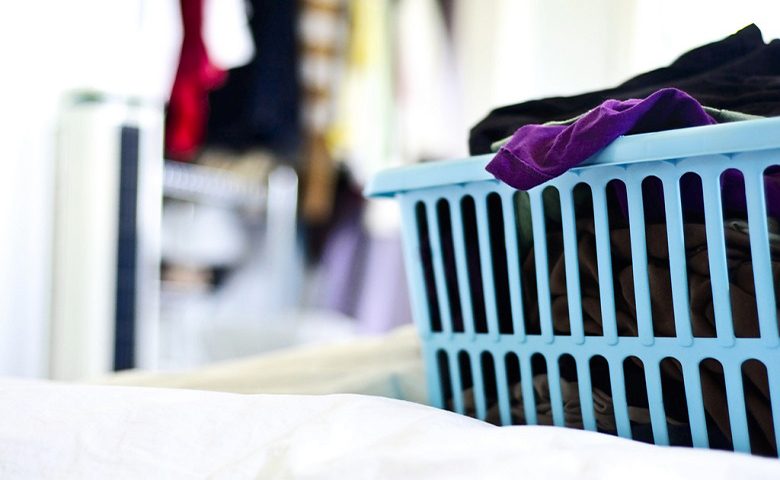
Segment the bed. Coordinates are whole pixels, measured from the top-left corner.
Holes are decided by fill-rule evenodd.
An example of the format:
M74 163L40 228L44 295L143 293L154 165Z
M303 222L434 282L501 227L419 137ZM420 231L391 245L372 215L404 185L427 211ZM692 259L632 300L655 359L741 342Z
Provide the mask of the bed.
M577 478L582 479L641 478L780 479L780 461L745 454L675 447L660 447L593 432L545 426L499 427L456 413L382 395L419 399L424 391L397 387L406 384L422 385L422 362L409 329L385 336L231 362L182 373L152 374L138 372L76 384L6 379L0 382L0 478L406 478ZM297 386L261 373L269 364L299 372ZM301 374L303 362L314 354L320 361L319 373ZM249 393L286 390L313 394ZM340 390L363 393L327 393ZM387 361L407 357L404 362ZM219 389L246 392L228 393Z
M444 173L437 164L415 167L412 174L393 172L372 187L377 194L400 195L406 221L405 240L416 325L379 337L304 348L204 367L190 372L160 374L129 372L80 384L9 380L0 381L0 476L15 478L435 478L780 478L780 460L746 453L655 445L636 441L627 366L642 365L649 442L673 443L670 407L686 407L693 447L714 446L706 416L716 418L711 406L725 408L734 450L751 452L755 421L746 389L752 374L744 372L745 361L757 360L764 366L765 408L777 413L780 385L776 299L766 212L777 205L757 201L780 159L780 119L766 119L736 124L707 126L619 139L590 160L590 165L567 173L548 183L561 189L564 250L577 251L572 190L583 180L593 186L594 211L603 206L595 246L610 249L603 193L608 179L621 179L628 190L630 217L630 246L634 255L635 311L652 304L644 252L649 254L638 191L649 174L678 185L683 174L700 172L710 214L720 209L720 174L740 167L747 184L751 255L764 255L764 262L756 261L756 335L738 330L737 303L728 304L730 286L725 249L710 257L709 266L724 275L712 275L712 335L702 334L688 321L684 266L692 258L668 241L673 270L667 304L672 307L673 336L648 312L638 314L631 332L605 305L619 297L602 254L596 267L603 317L595 334L582 304L585 295L569 295L560 300L582 316L569 315L565 329L555 322L554 274L540 254L535 255L537 324L525 322L518 244L508 232L518 231L514 207L503 209L497 219L475 211L467 223L441 219L466 218L441 208L443 198L459 209L466 195L484 205L514 206L518 196L483 172L485 158L451 162ZM607 362L606 378L612 380L614 435L599 433L591 371L595 355ZM569 428L564 377L566 355L579 373L579 385L571 388L580 409L581 429ZM702 363L709 358L720 361L724 396L720 403L707 401ZM685 397L665 399L663 361L671 357L683 374ZM723 249L724 219L707 213L707 245ZM680 202L666 191L667 229L681 230ZM529 191L533 225L545 225L543 190ZM539 378L533 360L540 357L549 396L542 412L535 390ZM468 267L469 245L482 257L479 282L474 282ZM475 314L475 283L486 300L481 323ZM565 272L577 273L576 255L558 263ZM580 292L573 273L562 281L569 293ZM546 244L546 231L533 228L535 248ZM527 400L518 409L510 395L517 387ZM780 416L776 414L759 428L772 432ZM475 241L464 242L463 230L472 229Z

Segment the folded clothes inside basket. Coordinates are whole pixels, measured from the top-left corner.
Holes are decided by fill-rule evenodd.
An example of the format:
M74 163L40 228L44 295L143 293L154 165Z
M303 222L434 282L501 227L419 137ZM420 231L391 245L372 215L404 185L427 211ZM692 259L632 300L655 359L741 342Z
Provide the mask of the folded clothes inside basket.
M751 251L749 222L737 217L724 220L724 238L728 271L730 301L734 333L737 338L756 338L760 337ZM694 337L716 337L716 328L705 224L688 222L683 227L691 326ZM673 337L676 333L670 270L666 224L646 224L646 246L653 332L656 337ZM594 222L584 200L577 224L577 250L584 331L586 335L601 336L603 332ZM638 336L630 231L626 224L616 224L610 232L616 322L619 336ZM742 367L747 414L751 423L750 440L754 453L772 454L776 449L767 376L761 366L747 363ZM728 448L731 442L729 416L725 401L726 389L721 365L703 362L700 371L704 406L707 417L710 446ZM569 310L562 231L553 227L547 233L550 296L554 332L560 335L570 334ZM684 446L689 434L682 371L678 363L662 364L662 377L666 386L664 395L673 400L665 404L670 442ZM641 413L647 410L647 398L638 391L644 388L643 365L637 364L625 370L627 395L633 438L652 441L652 432L648 416ZM536 276L535 249L531 244L522 261L523 304L526 334L541 334ZM597 426L601 431L614 432L609 419L611 404L608 369L591 368L593 395ZM566 425L581 425L575 375L568 375L562 370L562 392ZM775 298L780 300L780 223L770 218L767 224ZM534 376L535 402L538 424L552 424L546 379ZM510 387L512 399L511 414L514 423L525 423L519 383ZM497 401L488 399L487 421L500 423ZM463 391L466 413L474 414L473 392ZM554 213L548 217L548 227L556 222ZM474 249L476 245L467 244L466 249ZM509 292L496 292L505 297Z
M758 338L759 334L758 316L749 235L742 220L728 221L724 232L729 278L729 289L734 332L737 337ZM716 328L705 225L701 224L684 224L684 231L691 324L694 337L716 337ZM673 305L669 300L672 296L666 226L662 224L646 225L646 239L651 311L654 335L658 337L675 337L675 319ZM614 297L618 333L623 336L638 336L629 228L615 228L610 231L615 292ZM577 238L584 330L587 335L603 335L594 225L592 218L577 221ZM756 366L745 365L744 372L747 411L758 427L751 432L751 444L759 451L771 451L776 447L772 419L767 378ZM570 334L566 275L561 232L549 232L548 250L553 326L557 334ZM723 374L719 367L709 368L703 364L702 383L705 410L727 439L730 434L728 413L721 400L725 397L725 386L717 378ZM526 308L526 330L530 333L539 332L539 302L533 273L535 268L534 249L523 260L523 301ZM772 270L776 298L780 298L780 243L777 236L780 230L775 222L770 222ZM678 366L665 365L661 372L669 380L682 384L682 373Z

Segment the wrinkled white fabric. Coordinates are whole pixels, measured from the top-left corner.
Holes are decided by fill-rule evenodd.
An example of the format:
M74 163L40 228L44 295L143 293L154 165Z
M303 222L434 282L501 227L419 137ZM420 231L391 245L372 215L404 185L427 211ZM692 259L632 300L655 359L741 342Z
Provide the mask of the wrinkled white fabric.
M185 390L134 387L71 385L28 381L0 381L0 478L232 478L361 478L416 478L645 479L732 478L780 479L780 461L716 451L658 447L590 432L552 427L495 427L471 418L409 402L357 395L303 396L277 395L245 395Z

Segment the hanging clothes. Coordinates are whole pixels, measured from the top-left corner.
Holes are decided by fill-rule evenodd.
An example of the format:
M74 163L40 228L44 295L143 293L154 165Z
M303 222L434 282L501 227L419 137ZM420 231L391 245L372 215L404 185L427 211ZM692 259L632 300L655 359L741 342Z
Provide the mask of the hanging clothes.
M229 78L222 88L213 91L209 94L210 112L207 125L206 145L236 151L242 151L255 147L265 147L282 156L292 158L299 148L300 138L300 122L299 111L300 93L298 73L297 1L251 0L252 15L249 24L257 53L249 64L229 71Z
M192 161L204 143L209 108L208 93L223 84L227 78L227 70L246 64L254 55L254 45L249 31L247 13L243 0L180 0L180 10L184 32L178 66L169 100L165 129L165 149L167 158L183 161Z
M349 29L348 0L302 0L299 20L301 41L300 73L303 93L302 114L304 134L302 167L306 174L304 179L301 212L303 220L308 223L322 225L332 217L336 185L336 162L327 143L326 134L333 124L336 113L336 101L339 84L345 69Z
M181 53L167 112L165 130L165 149L167 158L184 161L192 161L205 136L205 128L209 110L208 99L208 92L223 83L226 78L226 72L217 67L210 61L203 37L204 5L205 0L180 0L183 28L183 37Z
M327 144L331 154L345 164L359 183L364 183L377 164L386 164L397 145L393 137L393 125L394 115L392 58L394 53L391 42L392 34L392 15L387 14L391 7L390 0L351 0L349 6L350 28L344 75L337 96L337 108L334 120L327 133Z

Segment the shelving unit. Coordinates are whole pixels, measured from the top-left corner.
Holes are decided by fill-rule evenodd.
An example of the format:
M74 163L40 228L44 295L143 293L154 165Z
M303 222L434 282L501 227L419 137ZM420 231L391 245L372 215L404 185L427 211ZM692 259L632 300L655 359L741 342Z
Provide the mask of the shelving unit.
M193 235L200 231L207 236L225 234L224 247L229 250L221 258L233 258L231 265L209 265L206 260L192 261L195 282L204 282L187 285L164 280L161 285L161 320L160 367L164 369L186 368L234 354L239 355L261 351L291 340L294 326L282 319L298 309L302 276L296 217L298 188L298 176L291 167L278 166L271 169L264 180L250 179L234 172L213 167L166 160L164 168L163 183L163 197L168 206L191 213ZM166 258L166 251L177 253L176 241L184 251L200 240L187 233L187 218L177 218L175 226L163 224L163 262L170 262L172 258ZM227 267L228 273L224 285L208 285L209 269ZM220 225L234 233L203 230L209 216L217 229L220 223L215 217L231 220ZM183 229L185 233L175 232L176 242L166 243L166 227ZM184 265L177 267L187 272L187 254L173 255ZM214 252L220 245L213 239L203 248ZM244 241L236 243L237 229ZM217 251L209 258L220 258ZM198 278L198 271L205 273Z

